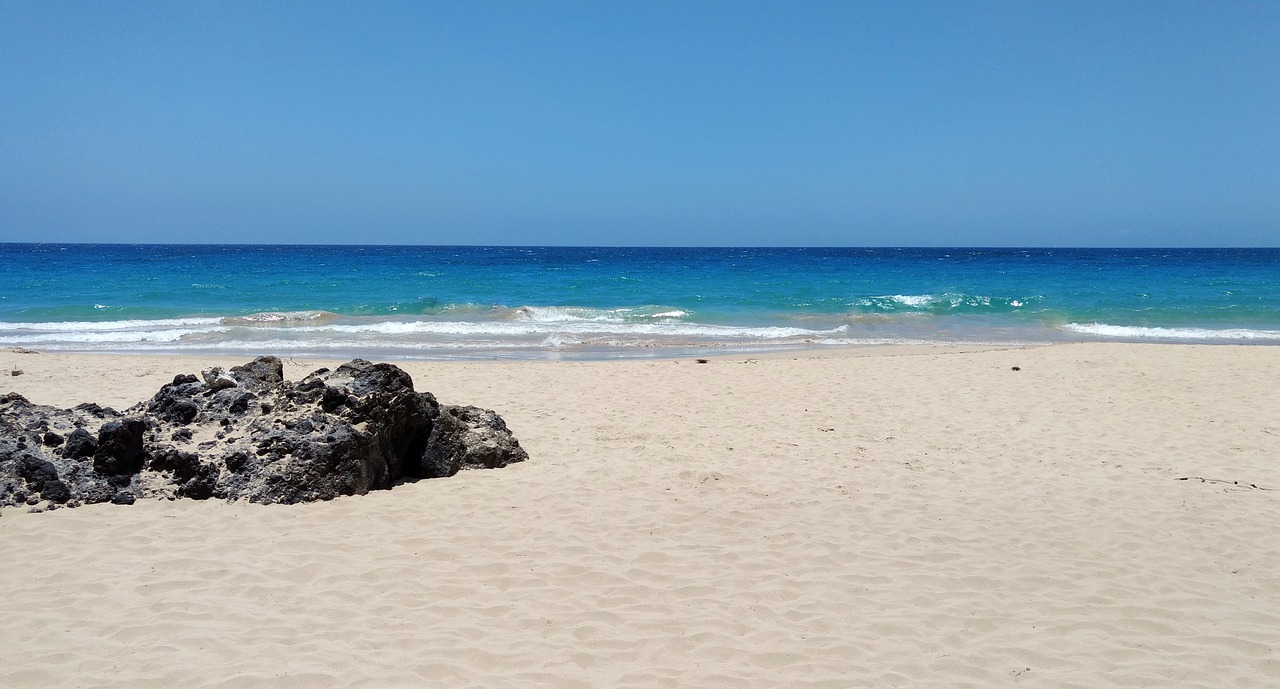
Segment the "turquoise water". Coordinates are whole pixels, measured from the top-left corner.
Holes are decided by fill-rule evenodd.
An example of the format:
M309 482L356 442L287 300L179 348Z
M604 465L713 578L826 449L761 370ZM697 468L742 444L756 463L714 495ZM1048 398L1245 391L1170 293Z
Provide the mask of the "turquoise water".
M1001 344L1093 340L1280 344L1280 249L1176 249L614 248L512 247L121 245L0 244L0 346L54 351L195 352L361 355L392 357L610 357L713 350L741 350L926 342Z

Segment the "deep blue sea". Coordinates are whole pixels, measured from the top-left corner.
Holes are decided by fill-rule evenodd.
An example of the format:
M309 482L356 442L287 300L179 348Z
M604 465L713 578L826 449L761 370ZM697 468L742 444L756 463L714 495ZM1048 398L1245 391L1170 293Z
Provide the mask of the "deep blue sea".
M1043 343L1079 340L1280 344L1280 249L688 248L0 244L0 346L56 351L359 355L395 358L591 358L899 343Z

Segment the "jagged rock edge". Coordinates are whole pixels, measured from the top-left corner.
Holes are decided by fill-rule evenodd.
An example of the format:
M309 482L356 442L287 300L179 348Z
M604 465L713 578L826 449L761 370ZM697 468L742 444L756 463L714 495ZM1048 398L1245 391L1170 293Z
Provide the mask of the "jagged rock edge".
M89 402L66 410L31 403L16 393L0 396L0 508L27 505L36 510L101 502L125 504L154 497L241 500L264 503L311 502L389 488L403 481L448 476L469 468L498 468L528 458L498 413L470 406L440 405L431 393L414 391L412 378L397 366L356 359L332 370L322 368L295 382L285 381L279 358L262 356L244 365L177 376L149 399L121 412Z

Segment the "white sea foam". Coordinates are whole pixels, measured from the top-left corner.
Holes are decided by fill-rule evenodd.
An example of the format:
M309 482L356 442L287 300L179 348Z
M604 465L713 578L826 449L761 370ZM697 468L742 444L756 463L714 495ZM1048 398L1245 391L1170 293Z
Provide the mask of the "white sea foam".
M309 311L261 312L239 317L230 317L222 319L223 323L234 325L255 325L286 326L290 325L334 321L340 316L331 312L319 310L311 310Z
M892 295L886 298L892 301L903 305L915 308L924 307L936 302L936 298L931 295Z
M1187 327L1170 328L1166 327L1149 327L1113 325L1104 323L1069 323L1061 327L1068 331L1086 335L1121 338L1180 340L1239 340L1243 341L1280 340L1280 330L1261 330L1236 328L1226 329L1214 329Z
M681 319L689 315L683 310L654 306L608 310L565 307L529 308L515 319L491 320L375 319L367 317L344 317L325 312L269 312L240 317L118 321L112 322L0 323L0 346L37 346L47 350L132 351L170 350L175 351L263 350L301 351L354 350L420 351L428 349L546 348L559 350L576 347L640 348L705 345L812 343L846 334L849 325L820 329L783 326L739 326L695 323Z
M522 306L511 310L512 319L548 323L580 322L585 321L622 323L648 319L675 319L684 318L690 315L687 311L661 306L651 306L604 309L568 306Z
M519 337L524 336L544 336L552 334L639 335L715 338L725 337L744 338L788 338L825 335L842 332L848 328L846 324L830 330L817 330L780 326L749 327L686 323L646 322L624 322L595 319L589 320L564 320L554 321L382 321L369 323L295 327L290 330L302 333L337 333L351 335L370 333L389 335L495 336Z
M587 320L596 321L622 321L626 318L617 310L596 309L581 307L551 307L523 306L512 310L515 317L519 319L545 323L551 323L574 322Z
M223 329L204 330L184 329L162 329L156 330L104 331L100 330L60 332L42 332L38 334L9 336L0 336L0 343L11 345L104 344L154 343L174 343L188 336L201 333L216 332Z
M956 310L975 311L1013 309L1024 307L1042 297L1036 296L1027 296L1007 297L947 292L940 294L904 295L900 294L859 298L856 303L861 307L900 313L922 312L951 309Z
M551 348L558 348L575 345L581 342L578 338L570 337L560 333L554 333L549 335L542 341L542 345Z
M237 340L233 339L212 343L201 349L236 351L374 351L463 350L520 349L546 348L544 344L535 341L473 340L447 340L427 342L408 342L390 339L348 338L327 338L296 340L289 339L251 340Z
M195 326L218 325L223 321L219 318L180 318L176 319L81 322L26 322L0 323L0 331L38 331L61 332L140 330L148 330Z
M28 346L53 351L342 351L429 356L432 350L457 351L542 350L572 353L576 351L631 351L713 346L721 347L766 348L815 345L853 345L933 341L928 324L917 320L926 314L912 307L891 316L863 314L840 321L833 318L794 319L766 324L721 324L696 322L689 311L669 306L649 305L607 309L565 306L508 308L480 306L421 316L345 316L322 311L266 312L237 317L46 323L0 323L0 346ZM897 299L918 304L936 297L921 295L893 295ZM968 339L950 329L947 339Z
M884 345L911 345L940 344L933 341L908 338L822 338L814 343L829 346L850 347Z

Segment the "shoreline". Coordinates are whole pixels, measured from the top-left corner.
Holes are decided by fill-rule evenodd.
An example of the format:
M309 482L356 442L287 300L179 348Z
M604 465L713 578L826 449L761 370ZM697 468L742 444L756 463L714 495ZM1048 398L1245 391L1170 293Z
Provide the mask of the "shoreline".
M531 459L502 469L469 471L330 502L285 506L179 500L88 506L39 514L6 509L0 517L0 612L0 685L17 687L412 686L714 687L997 686L1020 682L1059 687L1272 685L1280 681L1280 420L1280 347L1084 343L981 351L844 350L837 356L742 356L587 362L394 362L443 403L473 404L499 411ZM148 397L175 375L248 358L14 353L23 375L2 380L35 403L65 406L89 400L122 408ZM285 360L287 378L296 379L333 360Z
M179 373L197 374L211 366L229 367L245 363L260 355L223 354L214 356L180 353L46 352L13 348L0 351L0 392L18 392L37 404L71 406L88 400L121 409L147 399ZM537 359L515 358L472 359L422 359L384 358L367 353L363 356L347 357L298 355L290 356L273 355L282 360L286 379L298 380L320 367L333 368L354 358L394 364L409 371L417 382L417 370L457 367L596 366L640 367L671 363L750 363L784 361L831 361L907 357L956 356L995 352L1012 352L1097 347L1119 351L1145 348L1183 350L1273 349L1270 345L1254 343L1231 343L1193 344L1177 342L1070 342L1064 343L1004 345L894 344L728 352L673 353L663 356L575 359ZM64 375L92 377L90 389L102 389L111 404L95 399L77 399L82 388L57 382ZM12 376L12 370L20 370L22 375Z
M18 392L34 403L72 406L81 402L97 402L121 410L152 395L175 375L182 373L195 374L214 365L228 368L251 361L256 355L205 355L176 353L52 352L32 350L20 353L11 349L0 351L0 392ZM601 366L639 366L670 363L790 361L960 354L1070 346L1075 343L1040 345L936 345L930 344L876 345L767 351L675 353L665 356L585 359L415 359L381 358L370 354L354 357L261 355L281 358L286 380L298 380L320 367L333 368L354 358L391 363L412 372L419 367L512 366L547 366L570 365ZM56 384L56 379L66 375L83 375L88 371L96 377L92 387L102 389L115 405L90 398L68 403L79 393L79 387ZM63 400L58 403L44 401L39 397L51 394L48 399ZM125 404L127 395L145 395ZM19 376L10 375L14 369L21 371Z

